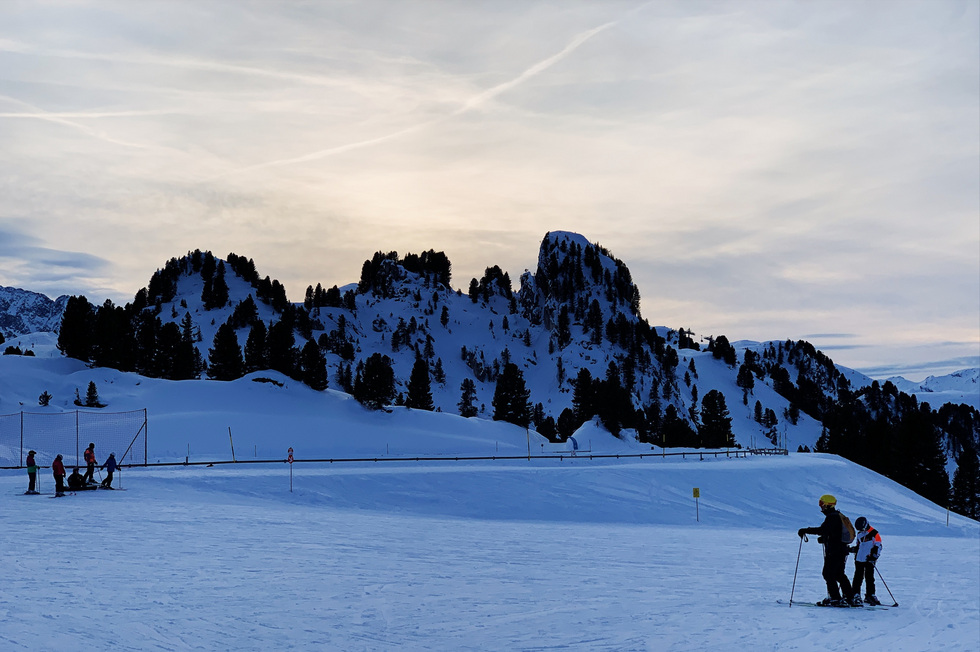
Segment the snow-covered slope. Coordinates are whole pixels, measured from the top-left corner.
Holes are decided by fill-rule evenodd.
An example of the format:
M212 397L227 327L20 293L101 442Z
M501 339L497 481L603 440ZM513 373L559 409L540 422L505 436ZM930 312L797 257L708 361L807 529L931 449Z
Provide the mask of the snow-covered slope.
M969 562L980 556L980 525L951 514L886 479L839 458L816 454L739 459L660 458L418 462L308 463L123 469L115 482L127 491L89 492L56 500L18 495L26 483L23 471L0 471L0 550L16 569L0 594L0 648L12 650L95 648L109 637L115 650L206 649L468 650L562 648L588 650L851 650L858 638L888 650L974 650L980 625L980 579ZM796 529L820 523L816 497L830 491L846 514L868 518L885 540L877 594L891 611L827 610L777 604L776 599L814 600L825 596L820 545L797 538ZM290 404L277 401L278 420L254 431L260 452L294 445L299 458L327 442L373 441L372 422L355 412L344 422L332 406L319 439L306 432L323 407L301 396ZM476 451L479 441L517 443L523 434L504 424L485 422L466 432L456 416L395 411L387 415L386 431L405 449L422 450L438 440ZM187 432L150 422L155 451L180 450L191 433L222 431L230 413L219 410L183 420ZM222 384L243 408L255 398L248 380ZM73 527L70 545L56 523L93 524ZM169 394L184 383L153 385L156 394ZM228 457L218 444L205 438L199 444ZM50 492L50 475L43 471L40 488ZM50 544L34 543L43 527Z

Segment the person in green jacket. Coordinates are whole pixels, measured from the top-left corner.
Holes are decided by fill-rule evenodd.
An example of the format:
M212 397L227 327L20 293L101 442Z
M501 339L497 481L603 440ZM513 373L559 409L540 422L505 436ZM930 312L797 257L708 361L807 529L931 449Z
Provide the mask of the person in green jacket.
M27 466L27 470L29 477L29 485L28 490L24 493L29 494L37 494L40 492L36 490L37 474L38 467L35 460L36 451L30 450L27 456L26 462Z

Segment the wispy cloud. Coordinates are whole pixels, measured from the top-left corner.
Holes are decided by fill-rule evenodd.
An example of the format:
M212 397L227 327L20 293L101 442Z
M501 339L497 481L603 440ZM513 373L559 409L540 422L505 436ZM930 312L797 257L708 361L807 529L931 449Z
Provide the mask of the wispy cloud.
M377 145L414 133L427 129L479 108L500 95L528 81L567 57L591 38L615 25L615 22L609 22L575 36L568 45L557 53L533 65L514 78L472 96L463 102L459 108L444 116L426 121L380 136L317 151L300 156L277 160L245 167L215 175L211 180L230 175L244 173L270 167L290 165L316 160L348 152L354 150Z
M0 113L0 118L28 118L45 121L75 129L90 136L119 146L143 149L149 148L149 145L127 141L111 136L102 131L68 118L87 117L80 115L65 115L47 112L33 105L8 95L0 95L0 100L26 107L30 109L30 113ZM160 112L142 113L146 115L159 115ZM128 112L131 117L134 113ZM99 117L109 117L103 115Z

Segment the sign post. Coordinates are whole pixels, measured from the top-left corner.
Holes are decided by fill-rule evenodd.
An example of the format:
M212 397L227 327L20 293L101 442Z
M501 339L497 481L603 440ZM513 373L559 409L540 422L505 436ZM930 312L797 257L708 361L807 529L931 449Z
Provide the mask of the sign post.
M290 492L294 491L293 490L293 478L292 465L294 460L293 453L293 449L291 446L288 450L288 454L287 461L289 465L290 473Z
M699 504L700 490L696 486L693 490L693 496L696 502L696 519L699 523Z

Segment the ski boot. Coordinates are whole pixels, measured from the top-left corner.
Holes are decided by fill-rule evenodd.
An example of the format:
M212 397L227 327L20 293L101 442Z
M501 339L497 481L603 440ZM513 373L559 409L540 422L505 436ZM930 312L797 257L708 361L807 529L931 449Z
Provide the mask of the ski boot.
M865 595L865 603L869 605L876 606L882 604L875 595Z

